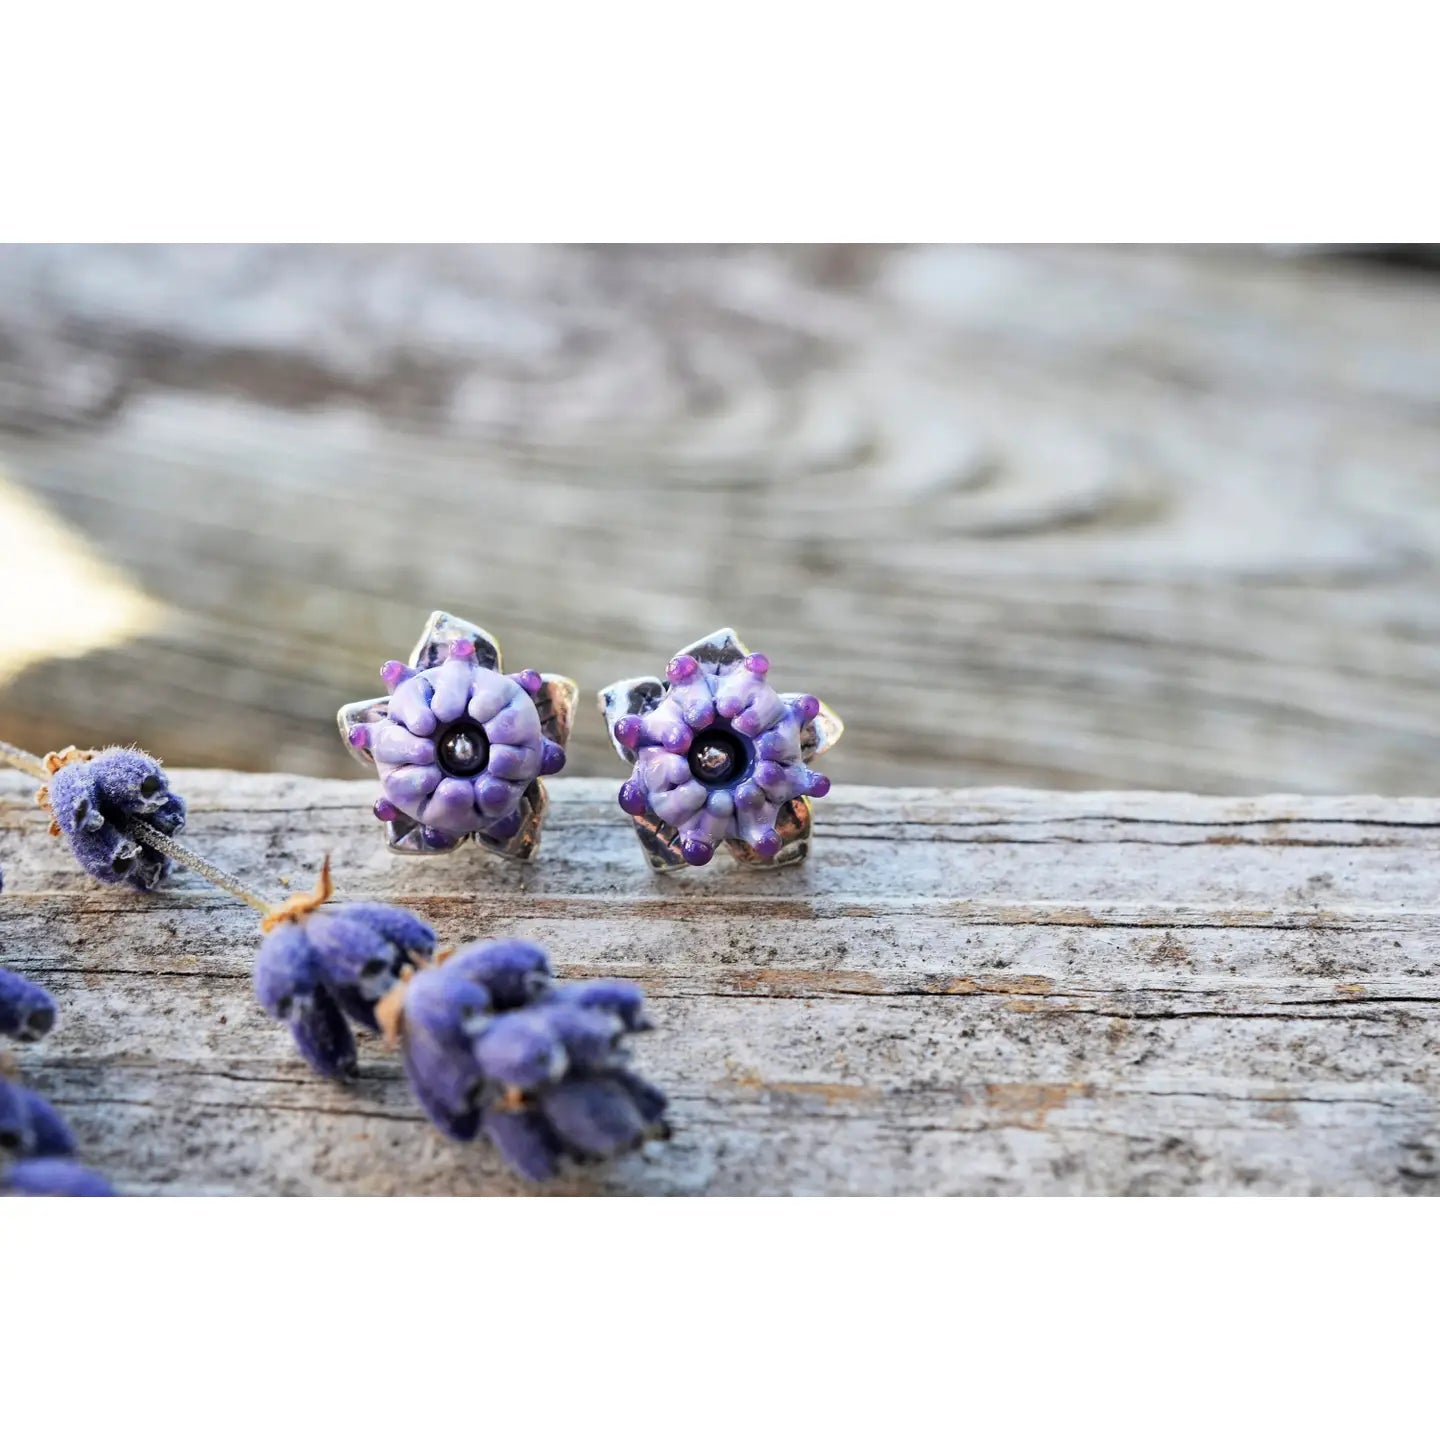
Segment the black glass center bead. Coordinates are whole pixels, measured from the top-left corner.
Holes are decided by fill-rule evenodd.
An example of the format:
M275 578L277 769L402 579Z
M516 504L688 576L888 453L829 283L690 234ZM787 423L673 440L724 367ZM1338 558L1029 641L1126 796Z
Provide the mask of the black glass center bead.
M749 767L749 752L741 738L728 729L712 728L701 732L694 737L688 753L689 768L693 777L709 788L717 788L732 784L744 774Z
M473 776L484 770L488 762L489 742L482 728L475 724L461 723L448 729L437 744L437 757L440 767L449 775L463 778Z

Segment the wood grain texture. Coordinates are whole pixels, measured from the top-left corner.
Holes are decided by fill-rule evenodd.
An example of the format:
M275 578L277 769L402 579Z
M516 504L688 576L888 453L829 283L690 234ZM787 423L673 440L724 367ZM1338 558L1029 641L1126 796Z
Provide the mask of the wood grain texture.
M659 1029L638 1042L641 1069L674 1097L674 1140L557 1186L581 1194L1440 1194L1439 801L838 788L819 806L814 859L799 870L759 873L717 866L675 879L649 874L606 780L559 780L539 862L514 868L472 853L416 862L386 854L367 812L369 784L194 771L176 778L191 801L190 840L239 874L306 886L328 849L343 897L380 896L419 908L449 941L520 932L549 945L563 975L624 974L647 987ZM250 996L253 915L186 876L151 898L94 886L48 836L24 778L0 775L0 959L55 991L63 1024L22 1056L25 1076L66 1110L89 1158L134 1193L502 1194L521 1190L484 1148L445 1144L418 1116L393 1056L367 1043L359 1083L345 1089L312 1077Z
M408 651L425 613L444 606L496 631L511 663L571 673L588 689L659 666L680 645L726 622L771 654L784 685L823 694L850 724L834 773L849 781L1311 793L1440 793L1440 286L1416 275L1238 250L907 248L159 248L0 250L0 471L126 574L158 609L154 627L76 659L85 619L61 593L56 649L0 688L0 733L41 750L69 741L137 739L171 762L348 775L328 720L340 700L372 693L379 661ZM592 774L609 763L594 720L577 731L572 770Z

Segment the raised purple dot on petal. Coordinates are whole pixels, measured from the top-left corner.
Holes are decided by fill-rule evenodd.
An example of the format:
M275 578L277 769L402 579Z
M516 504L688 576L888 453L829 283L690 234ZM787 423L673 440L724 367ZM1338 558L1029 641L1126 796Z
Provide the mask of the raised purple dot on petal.
M393 692L396 687L405 680L412 677L415 672L408 666L398 660L390 660L383 664L380 671L381 676L389 691Z
M681 839L680 846L681 852L686 862L693 866L702 866L708 864L714 853L713 846L701 840L687 837Z
M828 794L831 788L831 782L828 776L812 771L805 794L820 798Z
M753 843L752 847L755 853L766 859L772 858L779 852L782 843L779 834L773 829L767 829L758 836Z
M467 660L474 657L476 650L474 641L467 637L457 637L450 642L448 649L448 658Z
M813 720L818 714L821 705L818 698L812 695L803 695L793 703L793 710L805 721Z
M376 800L373 807L373 812L377 820L388 823L397 820L402 812L388 800L382 797Z
M771 663L763 653L752 653L746 657L743 663L746 670L757 675L763 675L767 673Z
M357 724L350 727L347 736L348 743L354 748L368 748L370 744L370 736L369 727L363 724Z
M636 715L627 715L616 721L613 730L616 739L620 744L629 748L634 748L640 737L642 726L641 718Z
M690 655L677 655L667 665L667 678L673 683L683 683L693 678L698 671L699 667L698 662Z
M785 770L783 766L771 761L762 761L756 764L753 774L756 783L763 788L770 789L779 787L785 781Z
M558 772L563 769L566 762L566 755L564 749L553 741L545 740L543 744L540 771L541 775L550 775Z
M536 695L542 687L543 681L540 673L532 669L526 669L516 674L513 678L532 697Z
M628 780L621 786L618 797L618 803L625 812L633 816L639 816L645 813L647 806L647 795L643 786L633 780Z

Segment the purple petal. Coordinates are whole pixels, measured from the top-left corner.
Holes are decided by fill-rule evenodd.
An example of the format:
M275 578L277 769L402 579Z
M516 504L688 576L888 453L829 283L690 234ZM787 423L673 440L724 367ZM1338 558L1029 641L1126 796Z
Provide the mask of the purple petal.
M529 1004L549 989L551 984L550 960L544 949L533 942L516 937L473 944L459 950L446 961L444 968L464 975L485 987L498 1011L504 1011Z
M514 1111L491 1106L484 1114L484 1131L511 1169L532 1182L541 1183L553 1179L557 1168L558 1148L551 1132L539 1117L527 1111Z
M0 1196L15 1197L77 1198L113 1197L116 1192L104 1178L72 1161L59 1159L32 1159L19 1162L0 1175Z
M0 1035L24 1041L39 1040L53 1028L56 1015L56 1006L53 997L44 989L26 978L5 969L0 969Z
M498 1016L474 1043L474 1055L486 1077L501 1086L529 1091L553 1083L564 1074L568 1061L563 1043L542 1010L517 1010Z
M292 1036L300 1054L317 1073L328 1078L343 1079L353 1078L358 1072L358 1060L353 1033L335 1001L326 990L320 989L294 1010L290 1025Z
M604 1158L631 1148L643 1138L646 1124L625 1086L612 1079L599 1077L568 1080L545 1093L539 1101L542 1113L566 1146L586 1158Z

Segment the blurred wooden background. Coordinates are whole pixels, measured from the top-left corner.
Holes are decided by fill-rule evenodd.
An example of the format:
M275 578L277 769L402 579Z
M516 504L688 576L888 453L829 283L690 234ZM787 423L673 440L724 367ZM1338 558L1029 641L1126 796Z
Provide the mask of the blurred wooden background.
M658 666L680 645L725 622L770 654L782 686L822 693L851 725L829 768L838 778L873 782L1258 791L1427 793L1440 790L1440 285L1430 275L1334 257L1245 251L990 248L10 248L0 264L0 734L31 747L135 739L173 763L353 775L331 725L336 704L374 691L379 662L407 652L428 610L444 606L497 632L508 664L568 671L587 688ZM597 716L586 706L571 754L571 774L617 773Z

